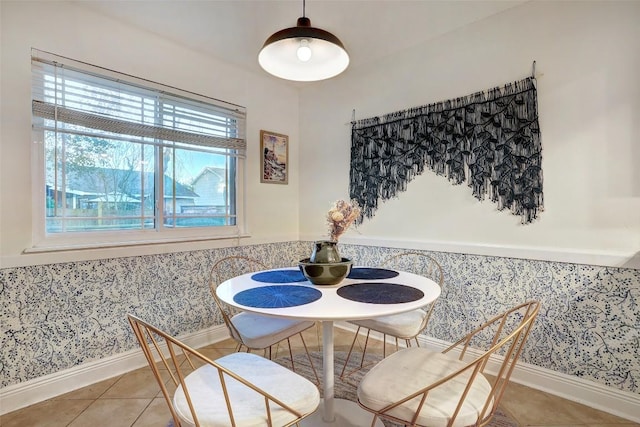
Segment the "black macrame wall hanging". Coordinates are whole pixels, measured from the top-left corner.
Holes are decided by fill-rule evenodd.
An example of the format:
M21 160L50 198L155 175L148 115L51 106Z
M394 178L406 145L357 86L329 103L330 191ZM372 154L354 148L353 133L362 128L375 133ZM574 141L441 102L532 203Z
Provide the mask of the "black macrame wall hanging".
M380 201L391 199L407 189L407 184L427 167L438 175L443 175L455 184L467 183L475 197L483 201L487 195L497 204L499 210L508 209L514 214L520 216L523 224L532 222L543 209L542 147L538 121L535 79L531 77L508 85L464 97L353 122L352 131L350 177L350 197L358 201L363 213L359 221L373 216Z

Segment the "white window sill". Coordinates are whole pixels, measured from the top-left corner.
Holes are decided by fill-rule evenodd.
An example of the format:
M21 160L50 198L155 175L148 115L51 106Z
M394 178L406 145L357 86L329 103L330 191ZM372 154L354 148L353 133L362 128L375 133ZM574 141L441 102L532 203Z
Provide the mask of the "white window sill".
M24 249L23 254L33 254L54 252L73 251L93 249L102 249L119 248L137 246L159 245L176 244L194 242L199 242L217 240L229 240L249 237L249 234L237 234L235 235L192 237L186 237L159 239L139 240L123 242L101 242L87 243L71 243L55 245L48 245L36 246Z

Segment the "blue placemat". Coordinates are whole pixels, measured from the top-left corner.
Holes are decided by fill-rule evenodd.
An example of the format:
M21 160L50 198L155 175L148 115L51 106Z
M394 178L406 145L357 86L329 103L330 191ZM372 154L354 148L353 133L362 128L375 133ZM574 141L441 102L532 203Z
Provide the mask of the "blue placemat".
M337 294L343 298L359 302L377 304L395 304L415 301L421 299L424 295L423 291L410 286L399 284L379 282L366 282L343 286L337 290Z
M274 285L254 288L239 292L234 297L235 302L249 307L262 308L279 308L292 307L307 304L317 300L323 295L319 290L305 286L287 285Z
M295 270L284 270L266 271L257 273L252 276L252 279L255 281L265 283L286 283L303 282L307 280L298 268Z
M376 280L387 279L395 277L399 274L397 271L387 269L379 268L357 267L352 269L350 273L347 277L351 279L368 280Z

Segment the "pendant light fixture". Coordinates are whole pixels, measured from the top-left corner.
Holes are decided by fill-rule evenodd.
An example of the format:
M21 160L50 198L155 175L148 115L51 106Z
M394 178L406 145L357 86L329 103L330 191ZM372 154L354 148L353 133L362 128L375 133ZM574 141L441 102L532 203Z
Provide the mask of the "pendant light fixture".
M312 27L310 19L305 16L305 0L303 0L303 16L297 19L297 26L280 30L269 37L264 44L258 56L259 63L264 70L273 75L284 79L296 81L315 81L327 79L336 76L345 70L349 63L349 56L342 43L335 35L319 28Z

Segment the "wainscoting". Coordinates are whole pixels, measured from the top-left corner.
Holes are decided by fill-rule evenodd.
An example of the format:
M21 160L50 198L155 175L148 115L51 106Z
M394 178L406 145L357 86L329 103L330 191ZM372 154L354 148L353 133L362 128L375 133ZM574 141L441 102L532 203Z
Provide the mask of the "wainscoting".
M137 345L126 319L126 313L135 313L176 335L197 337L198 343L220 339L218 331L222 321L212 303L207 284L209 268L216 260L228 255L241 254L257 258L272 266L288 266L309 255L311 242L289 242L219 249L0 269L1 370L0 397L3 414L84 385L105 375L111 376L134 368L128 360L136 354ZM530 299L542 300L542 308L523 354L522 363L513 378L518 381L640 422L636 409L640 403L640 270L467 254L425 251L438 260L445 271L445 287L423 341L431 347L450 342L487 318L512 305ZM341 244L341 254L359 265L377 265L382 258L401 250L372 246Z

